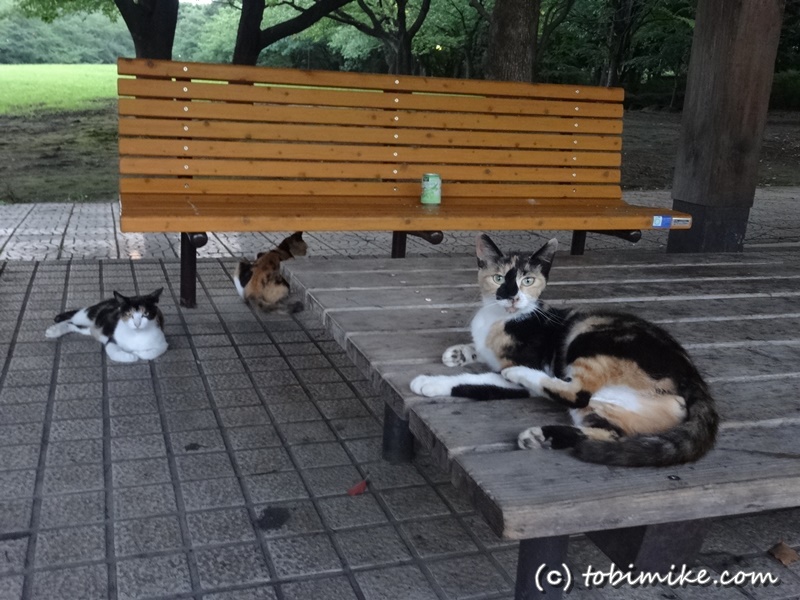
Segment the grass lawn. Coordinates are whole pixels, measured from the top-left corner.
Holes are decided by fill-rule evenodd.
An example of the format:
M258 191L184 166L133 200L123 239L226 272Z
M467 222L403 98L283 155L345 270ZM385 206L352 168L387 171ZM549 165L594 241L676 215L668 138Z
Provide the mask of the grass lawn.
M0 65L0 115L27 115L42 109L69 110L78 110L92 107L97 100L110 100L116 98L116 65L48 65Z

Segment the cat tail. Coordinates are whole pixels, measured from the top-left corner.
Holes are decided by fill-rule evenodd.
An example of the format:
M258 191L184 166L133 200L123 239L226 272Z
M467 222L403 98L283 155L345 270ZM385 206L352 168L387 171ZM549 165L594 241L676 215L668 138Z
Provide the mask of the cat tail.
M58 323L69 320L77 313L79 309L75 309L61 313L55 316L54 321Z
M259 298L252 299L251 307L253 305L265 313L294 314L304 311L304 307L303 303L299 301L289 303L284 300L279 301L276 303L268 303Z
M665 467L695 461L707 453L714 445L718 428L719 418L714 405L714 401L705 383L701 381L694 384L686 395L688 415L684 422L660 434L621 437L618 441L606 441L584 438L579 439L573 449L574 454L580 459L587 462L621 466L648 466Z

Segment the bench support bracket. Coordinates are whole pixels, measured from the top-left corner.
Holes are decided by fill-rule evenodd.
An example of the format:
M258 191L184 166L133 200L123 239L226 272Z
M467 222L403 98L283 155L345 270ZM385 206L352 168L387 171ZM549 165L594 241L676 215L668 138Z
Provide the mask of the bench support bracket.
M634 243L640 241L642 234L641 230L592 230L591 233L607 235L615 237ZM584 253L587 231L579 231L575 230L573 234L570 253L573 255L583 255Z
M440 244L443 240L444 236L442 231L394 231L392 238L392 258L405 258L406 254L406 243L408 235L413 235L422 239L434 245Z
M181 256L180 301L181 306L188 308L194 308L196 304L197 254L196 250L206 244L208 240L208 235L204 232L195 232L193 233L181 232Z
M382 454L383 459L392 464L410 463L413 458L414 454L414 441L409 426L409 421L398 416L394 411L387 403L384 408L384 420Z
M562 593L567 581L567 575L563 566L566 562L569 535L529 539L520 541L515 591L515 600L532 600L537 599L557 600L562 597ZM545 579L545 574L551 572L559 573L565 583L555 586L548 583Z
M610 558L624 571L632 563L637 571L658 572L668 572L671 565L675 565L678 571L683 564L691 564L700 550L709 523L705 520L693 520L586 533L588 537Z

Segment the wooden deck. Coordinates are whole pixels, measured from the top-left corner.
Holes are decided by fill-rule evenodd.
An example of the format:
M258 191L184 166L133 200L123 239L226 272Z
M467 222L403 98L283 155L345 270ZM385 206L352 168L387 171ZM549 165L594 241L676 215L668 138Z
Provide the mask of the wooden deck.
M566 413L544 400L507 400L482 403L456 399L426 399L411 394L407 382L420 373L456 372L440 364L441 353L449 344L469 342L468 324L478 304L475 258L300 260L288 265L294 291L304 294L307 310L317 313L333 336L377 387L397 414L409 419L412 434L429 449L459 487L465 491L496 532L508 539L528 539L747 513L800 505L800 393L800 262L796 251L715 255L645 255L638 253L583 257L558 255L544 300L552 304L590 305L629 311L662 324L686 346L712 386L723 421L716 449L696 463L674 468L613 468L582 463L564 452L515 450L516 434L532 424L566 422Z

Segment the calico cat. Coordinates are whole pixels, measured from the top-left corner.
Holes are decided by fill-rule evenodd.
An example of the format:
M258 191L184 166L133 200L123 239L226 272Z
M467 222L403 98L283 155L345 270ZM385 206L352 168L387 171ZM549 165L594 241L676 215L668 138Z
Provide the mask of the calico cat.
M307 251L307 244L302 238L302 232L296 232L283 240L277 248L265 253L258 253L256 262L252 263L243 258L238 264L234 277L234 284L240 296L251 306L256 306L262 310L269 311L283 308L283 302L290 293L289 284L280 273L280 262L294 257L305 256ZM294 313L304 310L302 303L297 302L286 307L289 313Z
M55 316L55 324L47 328L45 335L49 338L59 338L70 331L92 336L103 344L109 358L118 362L134 362L139 359L148 360L156 358L165 352L168 346L163 330L164 318L157 304L163 289L163 287L147 295L127 297L115 291L112 298L89 307L65 312Z
M546 287L557 244L554 238L533 254L510 253L505 256L486 234L477 237L477 254L483 305L471 322L472 343L448 348L442 358L444 364L451 367L481 360L496 372L487 373L416 377L411 383L412 392L426 396L455 396L483 400L537 396L548 398L568 408L574 425L533 426L519 433L517 443L521 449L570 449L580 459L588 462L628 466L665 466L697 460L714 446L719 421L709 389L684 349L662 328L632 315L607 311L585 311L549 307L538 299Z

